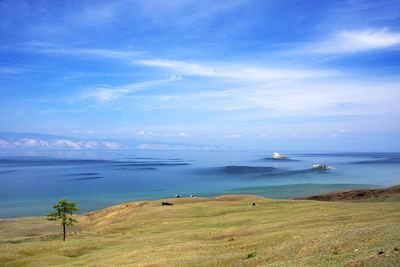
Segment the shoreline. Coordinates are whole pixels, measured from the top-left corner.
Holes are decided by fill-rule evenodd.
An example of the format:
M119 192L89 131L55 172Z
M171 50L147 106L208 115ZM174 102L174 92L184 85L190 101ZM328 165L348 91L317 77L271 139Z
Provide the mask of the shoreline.
M372 192L371 199L372 197L381 196L386 197L395 194L399 195L398 201L400 201L400 184L394 186L381 188L369 189L364 189L362 188L353 190L339 191L330 192L325 194L312 195L310 196L299 198L286 198L282 199L268 198L259 195L247 194L220 195L212 197L189 197L169 198L149 200L141 200L123 203L111 206L104 209L86 212L78 215L90 216L110 210L121 206L125 206L127 207L132 205L140 207L147 203L152 202L160 202L160 207L162 202L168 201L173 203L174 201L186 203L192 203L208 201L215 200L226 200L231 201L259 199L269 200L296 201L304 200L323 201L327 202L332 201L341 201L363 200L367 200L368 194L363 194L364 198L360 198L360 195L356 194L359 192ZM350 198L337 200L333 198L331 199L323 198L326 196L339 196L343 194ZM384 202L387 198L384 199L378 199L377 198L378 202Z
M78 222L67 228L66 242L62 242L63 232L59 222L48 221L45 216L29 217L2 220L0 224L0 265L11 266L24 265L41 266L45 263L49 266L90 266L94 264L109 266L264 266L306 266L337 266L354 265L361 266L399 266L399 215L400 201L392 202L388 201L376 202L326 201L275 199L269 199L252 195L231 195L208 198L176 198L164 200L175 203L173 206L162 206L161 200L131 202L112 206L104 209L82 214L73 215Z
M176 200L193 200L194 203L196 200L213 199L228 197L246 197L251 196L274 200L306 200L329 201L349 201L364 200L370 194L366 193L363 198L357 198L357 193L362 192L374 192L373 196L384 194L383 198L389 194L388 189L393 188L397 188L392 193L400 192L400 186L400 185L397 185L389 187L380 187L377 185L372 185L366 184L365 187L358 187L357 189L349 190L337 190L329 191L326 193L316 194L312 194L302 197L272 198L264 196L255 192L251 194L251 189L254 189L258 191L268 189L280 187L285 188L294 188L312 186L320 186L327 188L338 186L340 187L357 186L359 184L295 184L291 185L274 185L262 187L251 187L240 189L226 190L227 194L216 194L214 195L211 193L205 196L191 197L183 195L179 198L167 198L145 199L135 200L113 204L103 208L91 210L75 214L79 216L103 211L114 207L143 202L158 202L167 201L172 202ZM23 218L42 217L45 215L35 215L29 216L20 216L5 218L0 218L0 221ZM390 200L390 196L384 199L375 197L375 201L383 201L386 199ZM342 194L348 196L347 198L339 199ZM246 192L237 194L235 193L242 190L246 190ZM400 201L400 193L398 198ZM372 189L371 186L375 186ZM78 203L77 202L79 208L79 201Z

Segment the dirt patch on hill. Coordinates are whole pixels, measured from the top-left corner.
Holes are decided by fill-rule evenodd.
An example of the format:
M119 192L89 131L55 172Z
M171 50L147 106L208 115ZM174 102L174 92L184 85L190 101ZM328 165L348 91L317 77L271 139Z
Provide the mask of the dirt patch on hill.
M343 201L360 200L383 201L400 201L400 184L392 187L387 188L373 189L361 189L346 191L341 191L305 197L293 198L296 200L307 200L330 201Z
M150 205L150 203L146 201L135 201L137 202L133 202L120 204L103 209L85 213L85 214L82 215L91 216L102 214L119 211L129 208L137 208L146 206Z

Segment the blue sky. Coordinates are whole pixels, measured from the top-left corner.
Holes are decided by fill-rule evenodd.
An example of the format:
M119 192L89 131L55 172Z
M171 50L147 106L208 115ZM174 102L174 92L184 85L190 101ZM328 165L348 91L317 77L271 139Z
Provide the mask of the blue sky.
M243 148L298 150L374 150L387 151L400 150L400 106L400 1L284 1L235 0L227 1L155 0L77 1L1 0L0 8L0 131L45 133L87 138L135 139L180 144L205 144Z

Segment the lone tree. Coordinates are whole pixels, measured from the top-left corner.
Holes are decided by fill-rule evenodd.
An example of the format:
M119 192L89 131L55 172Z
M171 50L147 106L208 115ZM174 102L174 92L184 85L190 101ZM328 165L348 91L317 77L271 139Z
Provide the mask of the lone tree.
M66 235L66 226L69 226L74 224L77 220L72 218L67 215L72 215L73 213L74 212L79 210L79 208L76 208L76 202L69 202L65 199L63 199L58 202L58 204L54 204L53 207L56 211L50 212L50 213L46 215L48 220L61 220L61 224L63 227L63 241L65 241Z

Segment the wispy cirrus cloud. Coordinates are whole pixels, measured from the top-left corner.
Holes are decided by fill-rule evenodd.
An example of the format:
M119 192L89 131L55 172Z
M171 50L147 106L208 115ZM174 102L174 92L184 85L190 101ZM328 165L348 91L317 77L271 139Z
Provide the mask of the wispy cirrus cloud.
M106 58L122 60L132 60L140 56L144 53L137 51L118 50L106 49L98 49L94 48L82 49L69 48L55 47L45 47L41 49L40 48L39 52L57 55L64 55L87 56L93 56L102 58Z
M400 32L389 31L388 29L384 28L382 29L370 29L355 31L346 30L337 33L328 39L309 46L307 50L311 53L330 54L341 54L363 52L372 50L385 49L399 47L400 43Z
M44 47L38 50L39 52L57 55L63 55L86 56L110 59L120 60L126 63L130 63L139 66L143 66L152 67L169 71L175 75L186 76L215 77L225 79L255 82L260 82L269 80L284 79L307 79L334 76L339 75L338 71L323 69L312 69L305 66L296 68L284 67L268 67L251 64L244 62L233 62L229 64L225 62L204 62L200 63L182 60L175 60L154 58L150 58L146 52L135 51L89 48L85 49L65 48L55 46L53 47Z
M172 60L154 59L144 59L142 60L137 60L135 63L139 65L144 65L153 67L166 68L174 70L180 73L188 75L205 76L218 77L223 76L223 73L219 73L216 69L210 66L203 65L181 61Z
M30 71L31 71L31 69L15 67L4 66L0 66L0 74L4 74L15 75L24 74Z
M173 137L188 137L193 135L183 131L177 132L157 132L141 130L136 132L135 131L135 135L144 137L145 136L149 136L153 137L154 136Z
M240 138L243 136L240 134L227 134L229 135L225 135L222 137L227 138Z
M134 62L139 65L151 66L152 67L169 69L180 75L202 76L213 77L226 78L247 81L262 81L280 79L304 79L322 77L333 76L338 74L338 71L322 70L315 70L304 68L299 69L285 68L265 68L241 63L225 64L210 64L212 63L201 64L184 61L171 60L165 59L141 59Z
M87 89L87 91L79 98L84 99L93 99L100 102L116 100L123 96L136 92L149 89L154 86L171 82L181 80L181 77L177 76L172 76L168 79L142 82L134 83L129 84L120 86L99 86Z
M398 114L397 101L400 95L398 82L390 83L373 83L355 82L351 83L335 81L326 82L312 81L301 82L294 81L283 84L279 82L253 85L217 91L210 90L199 92L189 92L158 94L142 96L132 96L131 100L144 109L199 109L217 112L231 113L236 120L261 119L288 116L295 118L302 116L316 117L320 116L343 115Z

